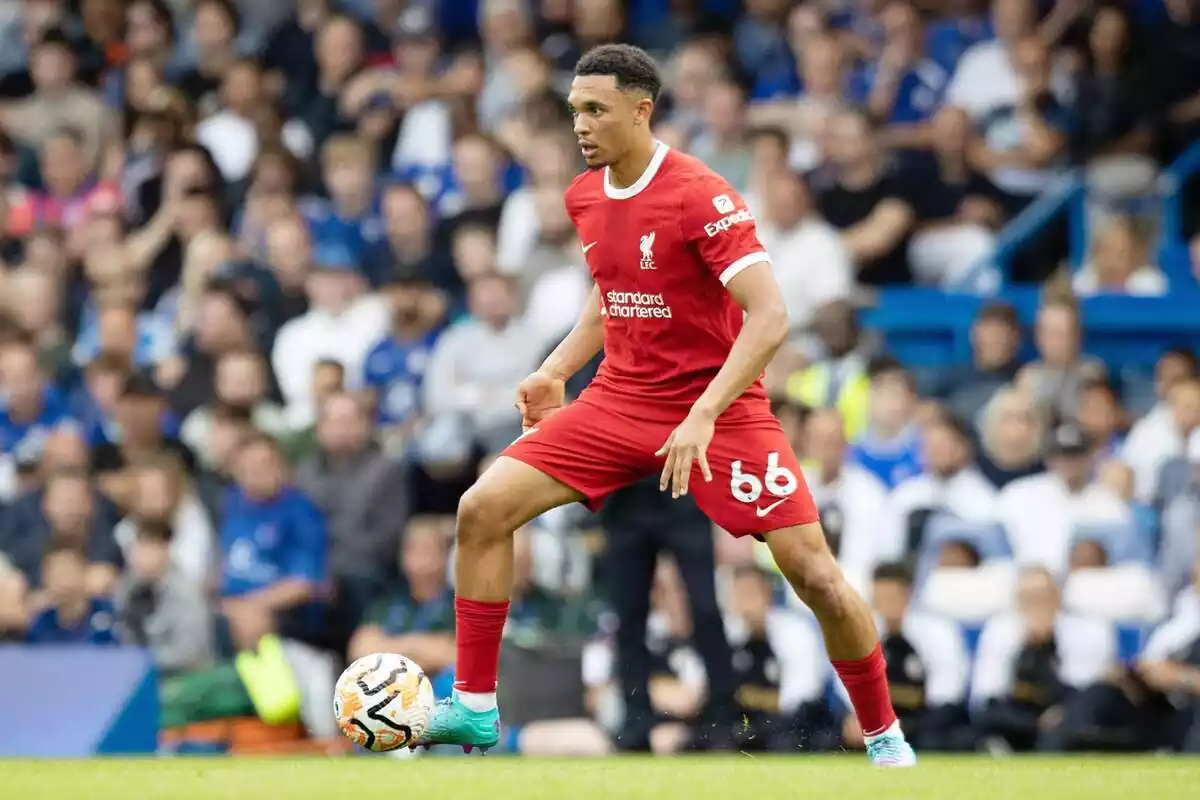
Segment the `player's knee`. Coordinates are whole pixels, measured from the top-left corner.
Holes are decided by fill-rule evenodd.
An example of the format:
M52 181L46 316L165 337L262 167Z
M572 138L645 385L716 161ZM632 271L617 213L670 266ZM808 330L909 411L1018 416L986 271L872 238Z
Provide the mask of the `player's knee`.
M801 539L775 553L777 563L802 601L816 613L837 615L842 612L845 603L844 578L830 551L823 543L810 543Z
M459 502L457 516L457 533L459 541L478 541L500 535L504 535L506 522L509 515L508 503L503 493L495 490L485 484L477 483L463 495Z

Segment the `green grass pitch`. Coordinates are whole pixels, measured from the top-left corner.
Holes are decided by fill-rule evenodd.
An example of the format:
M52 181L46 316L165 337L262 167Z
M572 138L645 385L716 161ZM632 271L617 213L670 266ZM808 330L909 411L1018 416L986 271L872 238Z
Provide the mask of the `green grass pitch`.
M861 755L777 757L738 755L671 759L621 758L592 761L516 759L501 756L399 760L377 757L299 760L188 758L150 760L0 761L0 778L5 798L77 798L89 800L222 800L227 797L260 800L375 798L406 800L570 800L650 798L769 800L776 798L898 800L992 800L1096 800L1103 798L1166 800L1200 797L1200 759L1140 757L1040 758L989 759L980 757L926 758L913 770L881 770L868 766Z

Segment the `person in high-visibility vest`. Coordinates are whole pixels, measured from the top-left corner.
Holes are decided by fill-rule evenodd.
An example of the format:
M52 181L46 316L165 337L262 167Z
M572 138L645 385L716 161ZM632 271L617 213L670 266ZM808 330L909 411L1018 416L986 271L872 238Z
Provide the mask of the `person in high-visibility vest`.
M866 373L865 364L858 359L848 358L838 362L823 362L796 373L787 382L786 389L788 397L811 408L836 408L845 420L846 438L851 441L865 431L867 425L870 393L870 380Z
M853 308L846 301L834 301L818 309L814 315L813 330L826 352L824 359L791 376L785 386L788 398L812 408L837 408L845 419L847 440L851 441L866 429L870 390L870 380L867 374L867 359L859 352L862 336Z

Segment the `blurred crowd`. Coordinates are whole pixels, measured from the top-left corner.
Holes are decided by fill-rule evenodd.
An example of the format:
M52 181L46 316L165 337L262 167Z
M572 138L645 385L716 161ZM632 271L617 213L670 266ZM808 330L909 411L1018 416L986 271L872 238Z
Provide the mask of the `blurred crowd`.
M521 432L512 391L576 320L591 283L561 193L581 167L563 98L575 59L594 44L629 40L661 57L668 86L656 119L658 137L705 160L746 197L783 289L795 333L766 376L777 413L798 452L839 562L876 609L895 703L917 747L947 749L1200 749L1200 379L1194 341L1163 353L1151 375L1103 364L1084 353L1078 295L1170 293L1139 198L1200 130L1200 5L1194 1L838 0L346 0L0 0L0 639L37 645L72 642L149 647L161 671L164 726L231 716L304 721L315 735L330 735L327 698L344 659L382 650L402 652L443 677L453 669L452 545L456 501L488 459ZM509 748L532 753L686 748L823 749L862 745L809 616L786 596L767 552L711 529L676 507L636 487L600 518L571 507L542 516L517 534L517 583L503 658L501 694ZM972 326L970 363L913 371L891 357L854 314L863 287L910 285L995 287L1002 277L987 265L999 230L1074 165L1087 170L1098 201L1087 263L1070 275L1063 231L1051 224L1015 259L1011 279L1048 285L1032 332L1003 301L984 304ZM633 591L631 541L651 554ZM713 733L734 712L737 730Z

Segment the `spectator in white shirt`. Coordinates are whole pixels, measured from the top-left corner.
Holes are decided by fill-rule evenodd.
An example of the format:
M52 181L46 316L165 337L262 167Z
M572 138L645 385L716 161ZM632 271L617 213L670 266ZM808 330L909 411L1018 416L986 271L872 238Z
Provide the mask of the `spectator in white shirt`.
M216 566L215 534L210 516L190 486L182 464L172 456L162 455L149 458L135 467L130 515L117 524L113 535L127 559L131 557L140 523L168 525L172 533L169 546L171 563L181 577L203 592Z
M993 618L985 626L980 637L972 680L970 702L977 728L991 749L1053 749L1060 741L1055 734L1077 693L1101 682L1116 666L1117 647L1114 629L1104 622L1062 613L1059 589L1047 569L1032 568L1022 571L1017 588L1017 612Z
M909 739L922 750L970 750L974 739L966 713L966 700L970 663L961 632L952 621L912 608L913 575L907 566L895 562L878 566L873 575L871 600L887 666L889 689L893 705ZM861 729L856 723L842 728L847 732Z
M590 296L592 282L574 228L567 214L561 188L556 186L539 187L534 193L534 205L540 228L535 246L525 260L525 272L520 276L528 292L524 316L537 343L548 352L570 331Z
M1132 509L1109 488L1092 480L1092 446L1081 429L1075 423L1064 423L1055 428L1048 449L1048 472L1014 481L1000 492L998 501L1001 519L1013 548L1014 557L1021 564L1045 567L1055 574L1065 573L1073 535L1078 527L1096 524L1136 525Z
M878 558L875 542L887 496L887 490L879 479L869 471L846 460L847 443L841 414L833 409L817 409L812 412L805 424L804 438L806 459L803 465L804 476L821 515L824 530L832 551L852 585L863 590Z
M1021 97L1021 79L1014 64L1013 51L1020 42L1033 34L1036 20L1036 9L1032 0L994 0L992 4L992 20L997 38L980 42L968 48L959 60L945 98L945 104L965 109L973 120L978 122L999 109L1016 105ZM1060 99L1065 99L1071 84L1069 72L1056 68L1053 77L1053 88Z
M918 555L924 526L932 512L944 511L969 522L988 523L999 520L996 490L973 465L971 438L967 426L953 417L943 416L926 426L923 434L924 472L903 481L892 491L884 508L878 529L874 554L881 561L903 561L915 559Z
M453 326L442 335L431 357L424 384L424 406L438 427L460 445L466 440L490 453L507 446L521 433L519 412L514 408L513 393L520 380L537 366L537 360L544 354L535 337L531 336L524 321L517 316L517 298L510 280L497 273L473 279L468 288L468 302L471 318ZM435 454L429 453L430 460L441 461ZM431 439L426 439L426 446L431 446Z
M1185 455L1189 438L1200 428L1200 378L1193 372L1171 380L1169 373L1192 367L1181 359L1177 360L1178 366L1170 366L1161 361L1156 374L1156 389L1166 402L1158 405L1133 427L1123 447L1123 459L1134 469L1136 493L1139 500L1150 502L1158 499L1159 481L1164 464ZM1159 388L1169 381L1165 389Z
M853 290L854 274L848 253L838 233L814 213L808 191L801 177L787 170L763 178L761 200L762 212L759 228L760 239L772 257L772 264L784 298L790 323L794 331L806 328L811 324L815 310L832 301L849 299Z
M499 270L510 275L521 275L528 272L530 259L538 244L541 221L537 212L536 195L540 189L554 189L560 194L572 178L575 166L571 151L558 133L543 133L534 137L527 147L527 160L522 164L530 173L530 182L509 194L503 204L497 234L497 262Z
M367 281L353 263L351 253L340 245L327 244L316 247L314 268L305 281L310 307L309 311L285 324L277 335L271 357L277 380L285 402L288 421L293 428L307 428L315 422L316 408L312 390L314 368L321 360L332 360L341 364L353 381L363 374L363 361L370 350L386 333L390 324L390 311L386 298L367 293Z
M1148 243L1131 218L1122 216L1111 219L1098 231L1092 246L1092 258L1072 278L1072 288L1078 296L1102 295L1160 296L1166 293L1169 284L1161 271L1147 262Z

